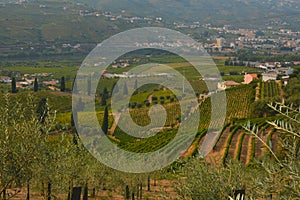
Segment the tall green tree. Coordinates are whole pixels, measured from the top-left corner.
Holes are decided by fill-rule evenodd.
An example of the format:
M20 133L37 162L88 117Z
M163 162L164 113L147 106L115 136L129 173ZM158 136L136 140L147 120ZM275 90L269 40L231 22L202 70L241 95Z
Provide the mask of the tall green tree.
M106 106L105 108L103 120L102 125L102 129L105 135L106 134L108 133L108 107Z
M61 92L65 92L65 88L66 90L65 85L65 77L63 77L65 76L61 77L61 87L60 88Z
M16 80L14 76L12 79L11 86L12 90L10 91L13 93L17 93L16 82Z
M107 104L108 92L107 88L105 87L103 90L101 100L101 105L104 106Z
M45 98L43 98L39 101L36 112L37 116L38 119L41 124L45 124L46 120L47 117L49 112L49 108L48 106L47 99Z
M34 84L34 92L37 92L39 88L38 83L37 77L36 79L35 77Z
M72 89L74 94L77 94L78 92L76 79L75 81L76 77L75 77L73 82L73 86Z

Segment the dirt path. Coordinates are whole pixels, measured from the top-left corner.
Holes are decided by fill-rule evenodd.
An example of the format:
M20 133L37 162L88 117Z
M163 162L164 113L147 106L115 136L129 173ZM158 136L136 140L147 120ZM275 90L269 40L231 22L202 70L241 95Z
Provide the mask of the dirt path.
M241 143L243 143L242 136L243 138L243 132L239 131L238 134L236 145L234 152L233 158L236 159L238 159L238 152L240 144Z
M221 135L219 140L213 149L205 158L205 159L207 162L216 166L220 166L222 163L222 156L224 155L225 149L225 145L227 141L229 136L230 136L230 127L227 127L223 132Z
M113 116L114 116L114 120L112 125L110 129L109 128L109 133L112 135L114 132L118 124L118 123L121 113L114 113Z
M148 96L148 100L151 105L152 101L153 94L152 94Z
M240 161L245 164L246 164L248 152L249 147L249 143L251 138L251 136L247 134L244 137L244 139L242 143L241 154Z
M250 134L250 138L247 145L247 151L245 163L246 165L250 163L252 154L252 141L256 139L252 137L254 136L252 136Z
M240 131L236 131L238 132L234 133L234 135L233 135L231 143L230 142L228 153L227 158L231 159L235 158L236 152L238 148L238 143L241 133Z

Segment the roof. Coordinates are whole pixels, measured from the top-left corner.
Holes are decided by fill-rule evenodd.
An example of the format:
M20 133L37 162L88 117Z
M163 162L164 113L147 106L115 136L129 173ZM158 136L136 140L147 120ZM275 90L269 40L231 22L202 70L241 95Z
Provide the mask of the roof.
M237 86L241 84L234 81L228 80L230 81L225 81L223 84L227 86Z
M253 78L258 78L258 75L256 74L248 74Z

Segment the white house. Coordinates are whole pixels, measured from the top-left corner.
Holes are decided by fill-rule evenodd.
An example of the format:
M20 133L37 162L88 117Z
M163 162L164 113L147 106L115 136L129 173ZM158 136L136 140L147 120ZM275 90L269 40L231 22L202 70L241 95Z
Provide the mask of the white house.
M277 80L278 74L274 72L270 72L268 73L264 73L262 74L262 78L263 82L266 82L270 80Z
M239 86L241 84L234 81L226 81L224 82L219 82L218 84L218 88L219 90L223 90L227 89L231 87Z

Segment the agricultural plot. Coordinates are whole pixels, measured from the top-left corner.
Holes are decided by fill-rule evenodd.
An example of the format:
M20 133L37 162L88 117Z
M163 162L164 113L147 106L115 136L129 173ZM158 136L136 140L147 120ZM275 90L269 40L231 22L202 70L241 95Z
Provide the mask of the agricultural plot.
M227 101L226 122L229 122L233 119L242 119L250 117L251 113L251 105L254 101L255 95L255 89L252 88L252 86L241 86L243 87L232 88L234 89L229 89L226 93ZM200 127L203 128L208 128L210 122L211 114L211 103L209 98L208 97L200 106Z
M268 81L266 82L261 82L260 85L260 99L272 98L279 97L280 95L280 91L278 83L277 83L274 81Z
M225 164L229 159L235 159L245 164L249 164L255 160L258 160L265 156L269 154L269 153L263 145L257 138L252 135L250 135L244 130L242 126L246 122L240 121L240 124L232 124L228 127L223 129L218 141L215 145L212 152L208 156L207 161L208 161L217 165ZM264 142L274 149L276 148L277 140L275 133L275 129L265 122L264 118L258 121L253 119L253 123L257 124L258 131L257 136L261 138Z

